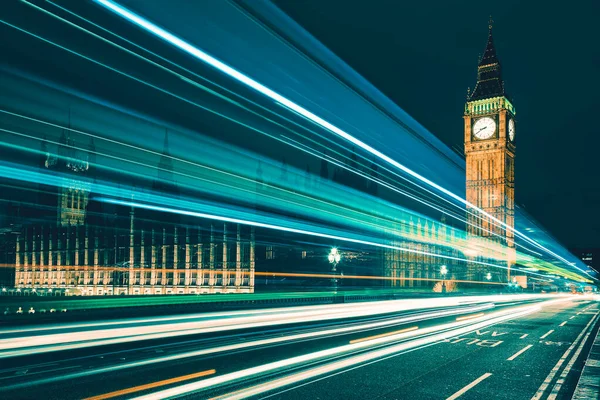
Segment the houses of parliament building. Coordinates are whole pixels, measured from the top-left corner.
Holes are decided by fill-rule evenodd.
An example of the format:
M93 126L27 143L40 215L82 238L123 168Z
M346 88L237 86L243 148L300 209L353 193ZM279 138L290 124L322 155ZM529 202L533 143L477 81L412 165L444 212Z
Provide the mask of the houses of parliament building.
M176 217L150 213L121 206L112 206L98 200L94 193L94 143L90 141L89 152L83 151L63 132L57 151L48 151L47 144L43 144L40 166L50 173L57 172L63 177L63 185L57 188L41 185L36 191L39 195L37 216L29 219L36 222L23 225L15 244L15 287L53 289L81 295L113 295L229 293L249 293L254 291L255 244L253 228L227 223L188 221ZM153 184L154 190L176 193L178 189L172 180L167 133L159 167L162 175Z

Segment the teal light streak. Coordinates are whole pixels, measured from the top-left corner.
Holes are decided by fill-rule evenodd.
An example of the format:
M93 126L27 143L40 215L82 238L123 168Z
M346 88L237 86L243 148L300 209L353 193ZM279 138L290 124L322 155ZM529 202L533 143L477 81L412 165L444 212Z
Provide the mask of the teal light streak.
M251 110L237 102L226 97L180 74L117 44L63 18L25 0L20 0L24 3L39 11L44 13L109 44L157 67L193 85L235 105L291 132L297 133L282 125L266 117ZM62 7L50 2L51 4L71 14L76 16L106 32L108 32L133 45L156 56L165 61L182 69L196 77L202 79L200 76L168 60L117 35ZM390 189L435 209L462 222L473 225L468 221L446 211L442 210L427 202L391 186L391 185L379 183ZM180 99L177 95L140 80L120 71L110 68L114 71L121 73L127 77L132 78ZM277 115L289 122L304 129L308 129L256 103L251 103L270 113ZM381 165L381 168L406 181L412 184L416 183ZM448 202L448 200L422 186L417 186L422 190L444 201ZM271 138L285 143L291 145L283 140L266 132L254 129L258 132ZM192 104L223 117L224 115L190 101L187 101ZM81 56L102 66L109 67L90 58L74 52L74 54ZM321 158L324 158L308 151L304 147L293 146L301 150ZM247 101L251 101L215 84L218 87ZM483 218L467 209L467 213L478 219ZM333 144L332 141L310 130L309 131ZM358 174L372 181L376 181L372 177L362 174ZM72 51L52 42L48 42L68 51ZM250 127L236 120L232 121L239 123L243 126ZM358 173L346 167L342 167L354 173ZM449 202L452 206L457 206L455 203ZM501 236L490 231L489 232L496 236ZM335 162L336 165L341 166L339 162ZM311 142L315 143L313 139L309 139ZM293 111L298 115L303 116L303 115ZM361 158L366 159L362 154ZM519 246L525 247L520 244L516 244Z
M203 51L179 38L111 0L93 0L98 4L145 29L166 41L176 46L199 59L259 92L337 135L367 151L413 177L486 216L495 222L510 230L535 246L543 250L569 265L573 266L567 259L553 252L522 233L459 196L412 170L325 120L267 87L263 85L226 64L209 55ZM591 277L587 272L578 267L573 267Z

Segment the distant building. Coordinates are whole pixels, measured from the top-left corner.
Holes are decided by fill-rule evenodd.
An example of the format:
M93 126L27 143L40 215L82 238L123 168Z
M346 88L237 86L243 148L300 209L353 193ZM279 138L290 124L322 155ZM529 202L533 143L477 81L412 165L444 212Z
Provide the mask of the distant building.
M94 142L90 141L87 151L83 151L63 132L56 152L49 151L44 141L39 167L62 179L63 184L58 188L41 184L37 191L39 207L23 216L24 224L14 232L14 247L4 243L0 248L5 250L1 259L14 266L14 285L18 288L66 291L79 295L242 293L254 292L255 245L253 228L239 225L206 220L184 220L176 216L119 206L112 206L99 201L94 192L95 175L93 159L95 155ZM173 179L167 134L159 166L159 175L153 186L155 190L166 191L172 195L179 191Z
M570 251L590 268L597 272L600 272L600 248L577 248Z

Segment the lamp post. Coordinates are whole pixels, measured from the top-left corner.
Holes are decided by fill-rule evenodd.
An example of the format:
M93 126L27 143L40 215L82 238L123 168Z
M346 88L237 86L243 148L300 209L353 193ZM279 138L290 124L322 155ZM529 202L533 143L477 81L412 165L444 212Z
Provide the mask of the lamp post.
M341 260L341 255L338 250L336 247L332 248L328 256L328 260L331 265L331 270L332 274L335 275L337 271L337 265ZM337 289L337 277L332 278L332 283L333 289L336 293Z
M440 273L442 276L442 293L446 293L447 289L446 287L445 278L448 272L447 266L446 265L442 265L440 268Z

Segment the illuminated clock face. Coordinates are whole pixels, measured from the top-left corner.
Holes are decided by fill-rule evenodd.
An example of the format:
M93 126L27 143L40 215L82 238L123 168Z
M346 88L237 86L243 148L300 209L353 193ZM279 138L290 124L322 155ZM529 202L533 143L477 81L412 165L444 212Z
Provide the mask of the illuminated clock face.
M473 134L477 139L482 140L491 138L494 134L496 130L496 122L490 117L484 117L477 120L473 126Z
M515 127L514 120L512 119L510 119L508 125L508 135L511 142L514 141L515 133Z

